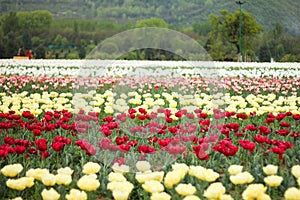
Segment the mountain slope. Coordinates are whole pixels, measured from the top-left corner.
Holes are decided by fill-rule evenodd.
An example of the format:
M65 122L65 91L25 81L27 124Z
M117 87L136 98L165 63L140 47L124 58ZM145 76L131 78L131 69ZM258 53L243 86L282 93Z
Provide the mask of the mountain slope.
M86 19L113 20L122 23L146 18L155 17L161 18L173 26L182 27L187 27L197 22L202 22L208 19L210 14L218 14L219 10L226 9L232 12L239 9L239 5L236 4L234 0L42 0L0 0L0 13L1 15L11 10L18 11L30 11L40 9L45 9L51 11L55 18L74 19ZM273 28L276 22L280 22L286 30L292 33L299 33L300 19L300 5L299 1L291 0L274 0L270 1L262 0L249 0L243 5L243 9L252 14L267 30Z

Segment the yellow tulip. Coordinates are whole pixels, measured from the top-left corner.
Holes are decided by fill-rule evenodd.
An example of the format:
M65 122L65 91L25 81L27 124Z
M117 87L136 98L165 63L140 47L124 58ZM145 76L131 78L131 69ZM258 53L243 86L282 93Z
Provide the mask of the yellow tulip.
M291 170L292 173L297 179L300 178L300 165L294 165Z
M233 184L237 185L241 184L250 183L254 180L253 176L248 172L243 172L241 173L240 173L236 175L232 175L230 176L230 180Z
M42 183L46 186L54 186L56 183L56 176L52 174L46 174L42 176Z
M267 200L271 198L266 194L265 193L267 189L263 184L251 184L243 191L242 196L244 200L262 199L266 199Z
M142 186L144 189L146 191L150 193L158 193L164 191L164 187L159 181L151 180L150 181L146 181Z
M151 166L149 162L147 161L138 161L136 164L136 168L141 172L145 172L150 170L151 168Z
M78 180L77 185L81 190L89 191L93 191L97 189L100 185L100 183L96 176L97 175L91 174L89 175L85 175Z
M231 174L229 175L236 175L242 172L243 166L239 165L232 165L228 168L228 172Z
M1 170L1 173L5 176L10 177L14 177L18 175L23 169L23 166L20 164L10 164L12 165L8 165L4 166Z
M277 174L278 168L278 166L272 165L268 164L270 165L268 165L264 167L263 168L263 172L267 175L273 175Z
M171 198L171 197L168 193L164 192L160 193L153 193L150 198L152 200L170 200Z
M188 196L192 195L196 192L196 188L191 184L190 183L188 184L181 184L177 185L175 189L178 194L184 196Z
M61 185L65 185L65 186L69 185L72 181L72 179L71 175L65 174L57 174L55 178L56 178L56 184Z
M126 179L121 173L117 173L111 172L108 177L108 180L111 182L115 181L120 182L125 182L126 180Z
M66 194L66 199L69 200L87 200L87 194L83 191L82 191L75 189L71 189L69 194Z
M60 198L60 194L58 193L57 192L55 189L51 188L49 190L45 189L44 188L41 194L41 195L43 199L44 200L58 200Z
M299 200L300 198L300 190L294 187L290 187L292 188L288 188L285 192L284 194L285 200Z
M273 175L267 177L266 178L265 176L264 181L268 186L273 187L277 187L282 183L283 179L281 176Z
M182 199L184 200L200 200L200 198L199 197L194 195L189 195L191 196L187 196Z
M97 163L91 162L86 163L83 167L83 171L81 171L85 174L94 174L99 172L101 168L101 166Z

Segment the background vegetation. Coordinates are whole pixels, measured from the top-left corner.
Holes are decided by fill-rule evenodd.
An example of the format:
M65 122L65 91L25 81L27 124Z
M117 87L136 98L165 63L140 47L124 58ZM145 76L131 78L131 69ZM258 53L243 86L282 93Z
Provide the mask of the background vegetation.
M238 48L237 41L239 24L238 5L233 1L207 0L166 0L162 1L146 0L87 0L83 1L75 0L60 1L56 0L47 0L43 1L33 0L13 0L9 1L0 0L0 58L10 58L16 55L18 48L22 47L33 50L35 58L83 58L104 39L122 31L137 27L154 26L171 28L184 33L195 39L206 48L214 60L236 60ZM250 1L243 5L243 19L244 23L243 30L243 49L250 60L268 61L272 58L276 61L300 61L300 34L299 24L300 14L298 10L299 6L297 2L289 0L283 1L275 0L271 3L267 1L258 0ZM147 49L140 52L132 52L121 57L124 59L182 59L167 52L156 54L154 50Z

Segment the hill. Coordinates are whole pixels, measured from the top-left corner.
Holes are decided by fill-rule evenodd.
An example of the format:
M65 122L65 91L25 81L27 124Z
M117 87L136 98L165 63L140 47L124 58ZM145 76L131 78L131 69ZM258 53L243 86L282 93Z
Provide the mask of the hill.
M17 11L48 10L53 13L54 17L58 19L81 19L112 20L120 23L135 22L136 20L154 17L162 18L168 23L176 27L188 27L195 23L206 21L210 14L218 14L219 10L226 9L232 12L240 7L232 0L42 0L0 0L0 15L8 12L11 10ZM252 14L257 20L261 24L268 30L274 28L274 24L279 21L287 32L294 33L299 32L300 18L300 6L299 1L291 0L274 0L270 1L260 0L249 0L243 5L243 9Z

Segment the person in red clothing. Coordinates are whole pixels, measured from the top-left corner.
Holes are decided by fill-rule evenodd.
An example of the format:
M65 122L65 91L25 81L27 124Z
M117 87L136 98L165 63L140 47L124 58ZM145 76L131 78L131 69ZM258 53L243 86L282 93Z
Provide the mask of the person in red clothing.
M27 58L32 59L32 50L26 50L26 57L29 57Z
M26 53L26 57L29 57L29 50L27 48Z

